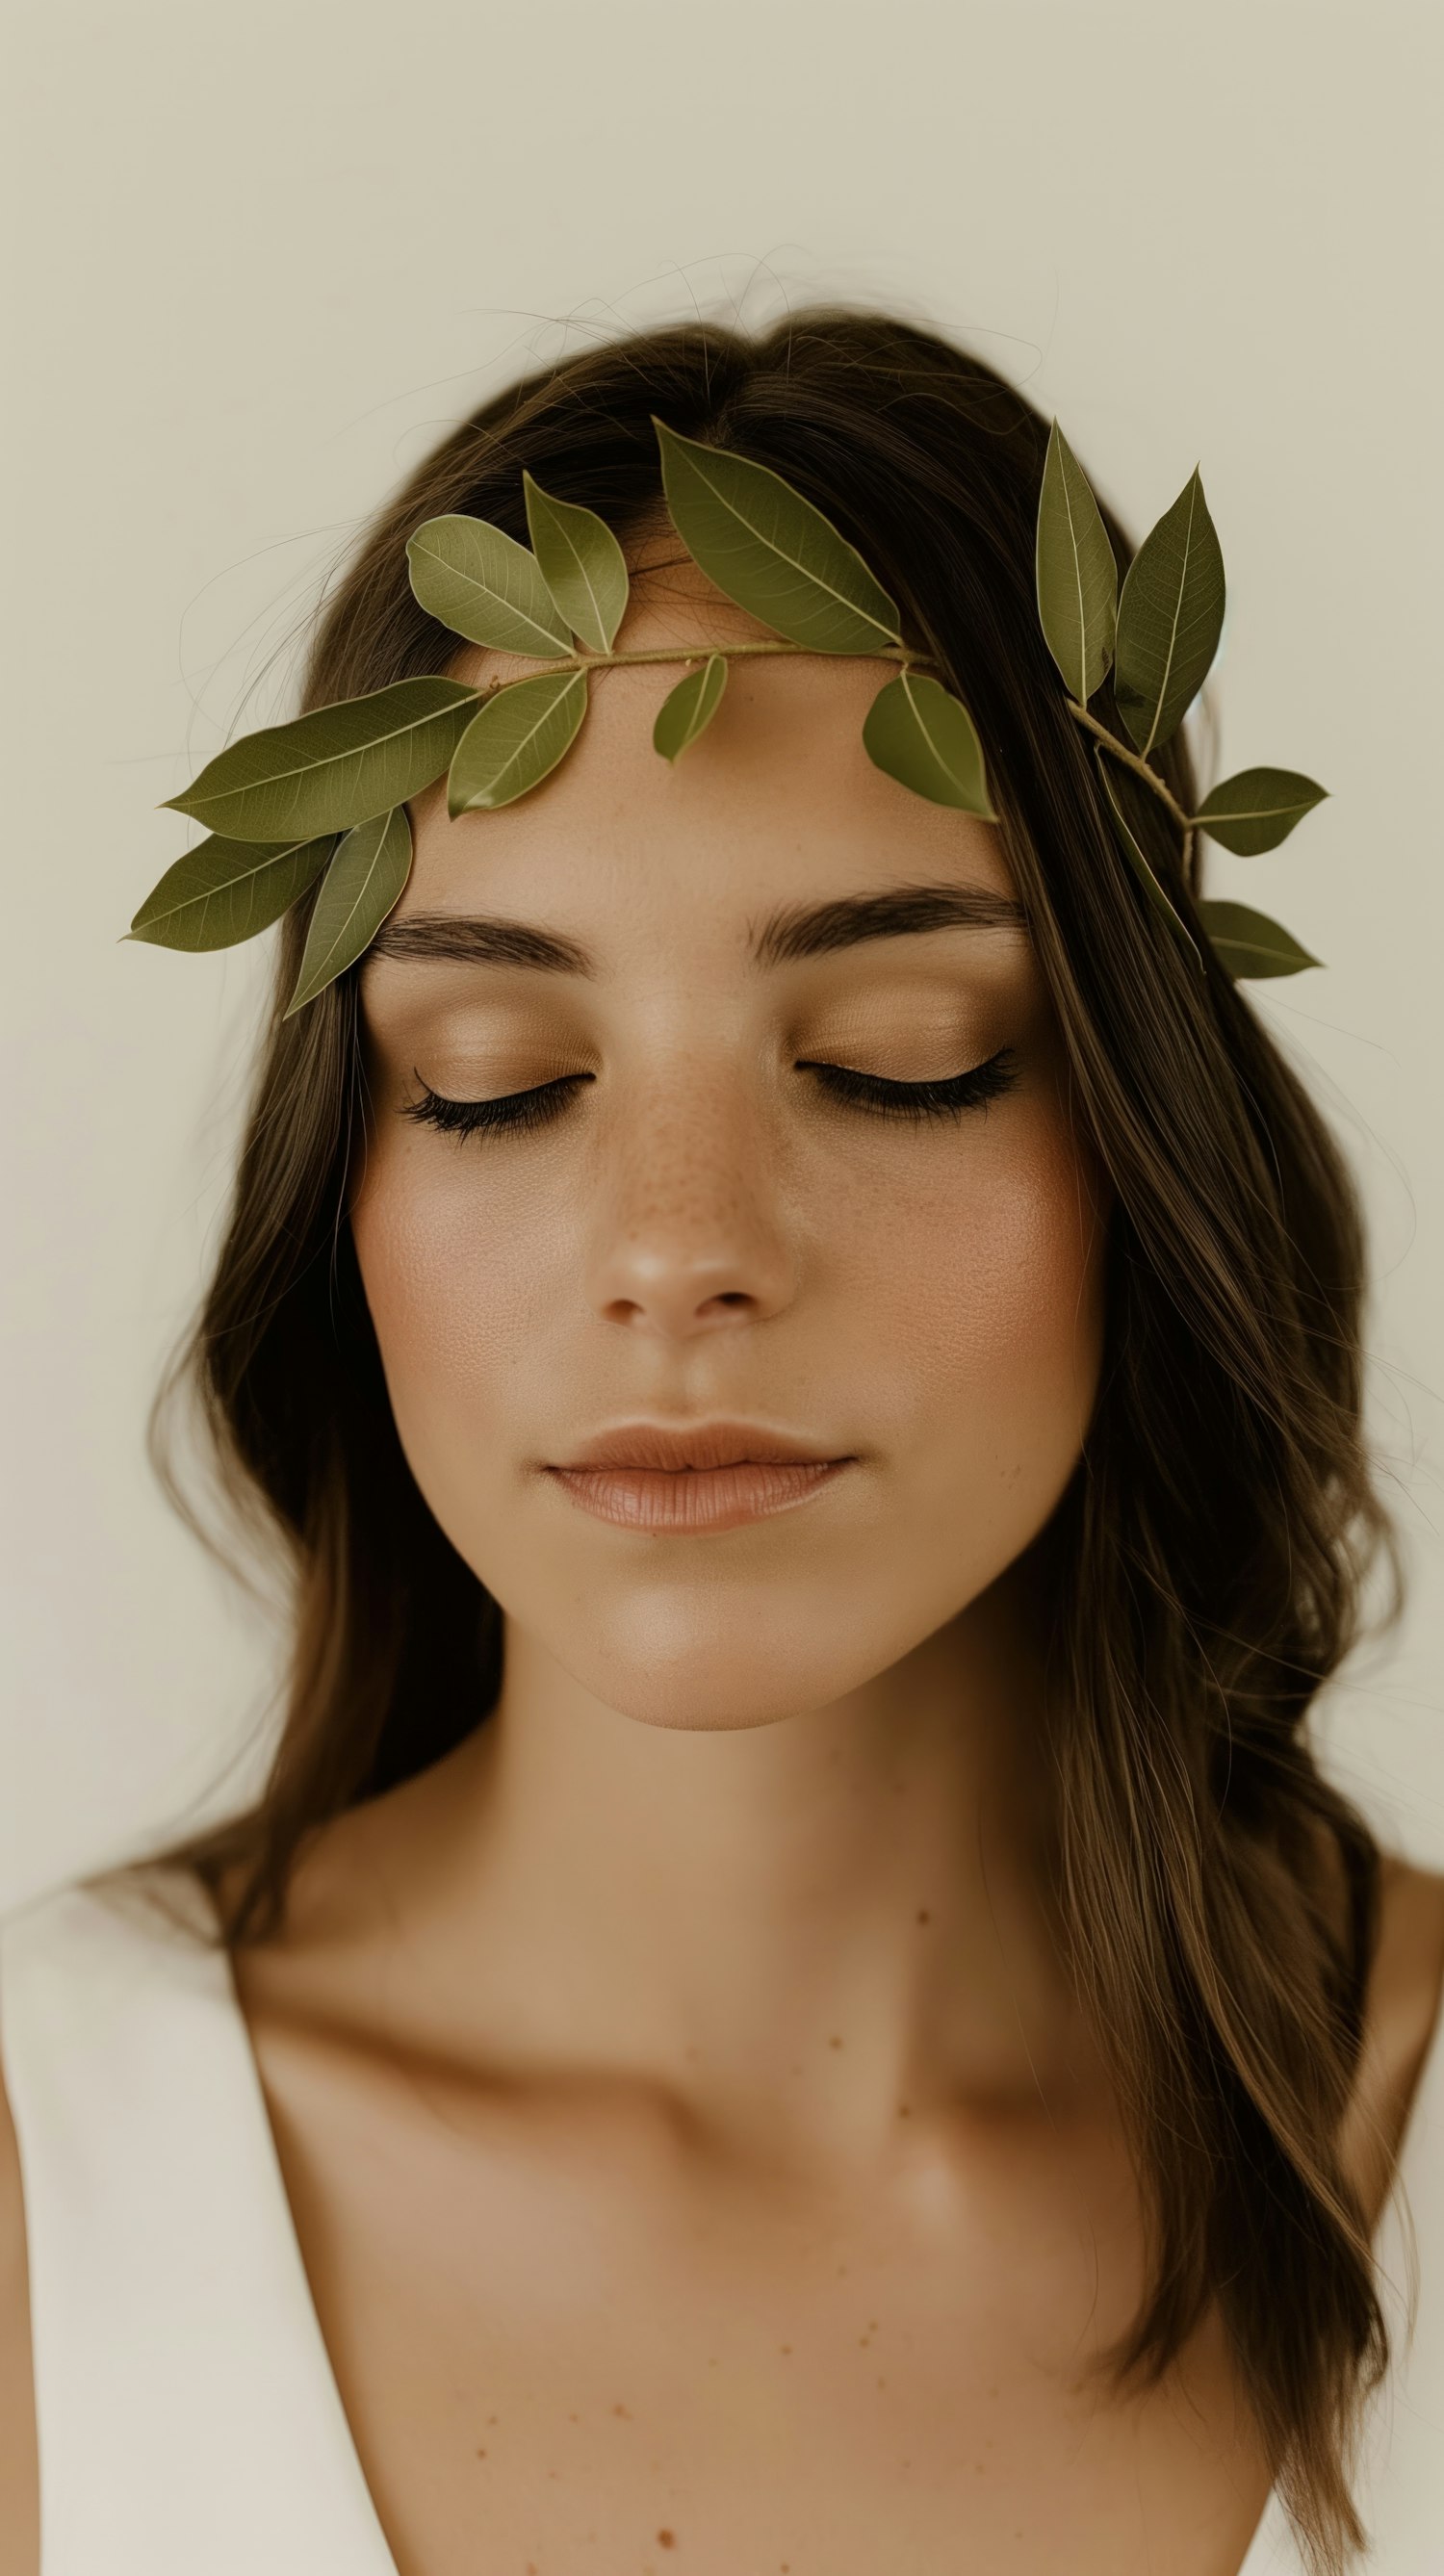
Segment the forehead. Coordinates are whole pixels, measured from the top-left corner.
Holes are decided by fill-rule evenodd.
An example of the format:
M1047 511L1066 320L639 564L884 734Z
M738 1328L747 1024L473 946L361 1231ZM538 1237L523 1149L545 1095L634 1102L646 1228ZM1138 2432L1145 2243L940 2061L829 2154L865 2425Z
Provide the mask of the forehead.
M590 676L588 712L575 743L552 775L509 808L450 819L444 779L411 804L415 865L392 923L435 913L500 913L573 930L603 957L663 939L674 953L678 945L745 941L749 923L785 904L924 881L963 885L1006 898L1015 893L996 827L921 798L874 767L860 739L866 711L896 665L852 656L790 655L731 659L723 700L707 731L673 764L653 750L652 727L661 703L688 667L684 659L607 669ZM768 631L723 597L665 534L634 547L632 597L615 645L618 651L676 650L766 640ZM524 676L540 666L478 648L452 664L453 675L473 683Z

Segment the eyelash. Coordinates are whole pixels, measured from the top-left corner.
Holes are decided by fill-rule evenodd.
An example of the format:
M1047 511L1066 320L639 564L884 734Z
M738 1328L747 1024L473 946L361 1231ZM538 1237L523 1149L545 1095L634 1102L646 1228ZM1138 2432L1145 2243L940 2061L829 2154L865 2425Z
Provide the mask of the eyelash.
M1013 1089L1019 1076L1013 1050L1004 1047L986 1061L956 1076L917 1083L897 1082L842 1066L803 1062L803 1068L816 1073L829 1096L868 1114L913 1122L958 1118ZM571 1090L591 1077L574 1074L528 1090L475 1101L454 1099L433 1091L417 1073L423 1095L400 1114L459 1138L487 1132L520 1133L548 1123L560 1113Z

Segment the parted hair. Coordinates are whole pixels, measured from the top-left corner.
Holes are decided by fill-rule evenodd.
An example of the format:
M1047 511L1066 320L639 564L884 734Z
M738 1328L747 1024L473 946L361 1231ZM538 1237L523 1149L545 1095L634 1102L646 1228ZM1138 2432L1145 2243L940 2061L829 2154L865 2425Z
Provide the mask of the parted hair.
M1033 547L1048 423L1003 377L933 333L887 316L818 306L757 337L703 322L638 333L538 369L455 427L368 523L314 617L300 711L454 665L458 645L411 593L405 539L426 517L472 512L527 540L521 471L627 534L655 522L661 498L653 418L774 467L852 539L978 722L1007 852L1063 1033L1073 1111L1110 1182L1104 1367L1083 1457L1033 1557L1051 1661L1046 1734L1056 1806L1056 1897L1069 1968L1106 2050L1146 2209L1149 2269L1136 2316L1099 2364L1120 2388L1159 2380L1212 2308L1309 2560L1336 2576L1363 2540L1350 2486L1362 2399L1388 2363L1366 2223L1338 2154L1380 1920L1380 1854L1362 1815L1322 1774L1309 1735L1310 1704L1356 1638L1366 1573L1393 1550L1360 1435L1362 1231L1347 1168L1314 1104L1199 930L1202 973L1146 906L1102 809L1090 743L1070 717L1038 620ZM488 1718L500 1682L500 1610L435 1523L401 1452L349 1233L345 1193L353 1139L366 1115L354 970L287 1020L313 896L287 915L228 1224L198 1320L163 1389L153 1437L164 1474L176 1405L195 1404L225 1491L286 1563L294 1611L286 1706L267 1785L247 1811L183 1847L224 1899L223 1936L240 1944L277 1926L294 1862L313 1827L425 1768ZM1135 831L1185 919L1199 889L1163 807L1144 791L1128 804ZM1181 731L1154 758L1187 812L1197 803ZM1104 509L1121 570L1132 547ZM1094 709L1118 731L1109 683Z

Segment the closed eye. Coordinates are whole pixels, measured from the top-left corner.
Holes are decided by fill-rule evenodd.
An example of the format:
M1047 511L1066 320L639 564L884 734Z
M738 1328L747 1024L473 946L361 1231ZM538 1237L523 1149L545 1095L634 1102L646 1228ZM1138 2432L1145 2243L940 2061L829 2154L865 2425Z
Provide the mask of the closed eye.
M576 1085L594 1078L586 1074L573 1074L527 1090L476 1100L458 1099L437 1093L416 1074L414 1078L421 1084L421 1098L404 1106L400 1114L447 1134L465 1137L484 1132L505 1129L515 1132L547 1123L557 1114Z
M912 1083L867 1074L848 1067L801 1060L800 1068L814 1072L821 1087L835 1098L875 1114L907 1119L958 1118L968 1110L981 1107L1014 1087L1019 1074L1013 1050L1005 1048L981 1064L951 1077Z
M907 1120L956 1119L1013 1089L1019 1075L1014 1051L1004 1048L982 1063L954 1076L920 1082L902 1082L834 1064L799 1059L797 1069L814 1075L820 1088L836 1101L866 1114ZM596 1078L588 1073L571 1074L529 1089L474 1101L439 1094L416 1073L421 1098L404 1106L400 1114L447 1134L463 1137L503 1130L517 1134L551 1122L562 1112L577 1087Z

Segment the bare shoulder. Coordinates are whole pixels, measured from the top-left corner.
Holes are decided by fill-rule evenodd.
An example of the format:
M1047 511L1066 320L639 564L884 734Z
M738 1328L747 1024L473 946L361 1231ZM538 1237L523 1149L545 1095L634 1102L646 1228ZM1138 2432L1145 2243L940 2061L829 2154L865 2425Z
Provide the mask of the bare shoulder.
M7 2537L6 2565L18 2576L32 2576L39 2564L39 2510L25 2221L17 2140L0 2062L0 2529Z
M1444 2044L1439 2022L1444 2004L1444 1873L1420 1867L1387 1850L1382 1855L1380 1935L1371 1975L1364 2042L1353 2099L1340 2141L1345 2167L1356 2176L1369 2217L1376 2221L1386 2197L1432 2043Z
M1395 1853L1383 1853L1381 1926L1370 2000L1370 2038L1396 2088L1410 2100L1438 2023L1444 1979L1444 1873L1417 1867Z

